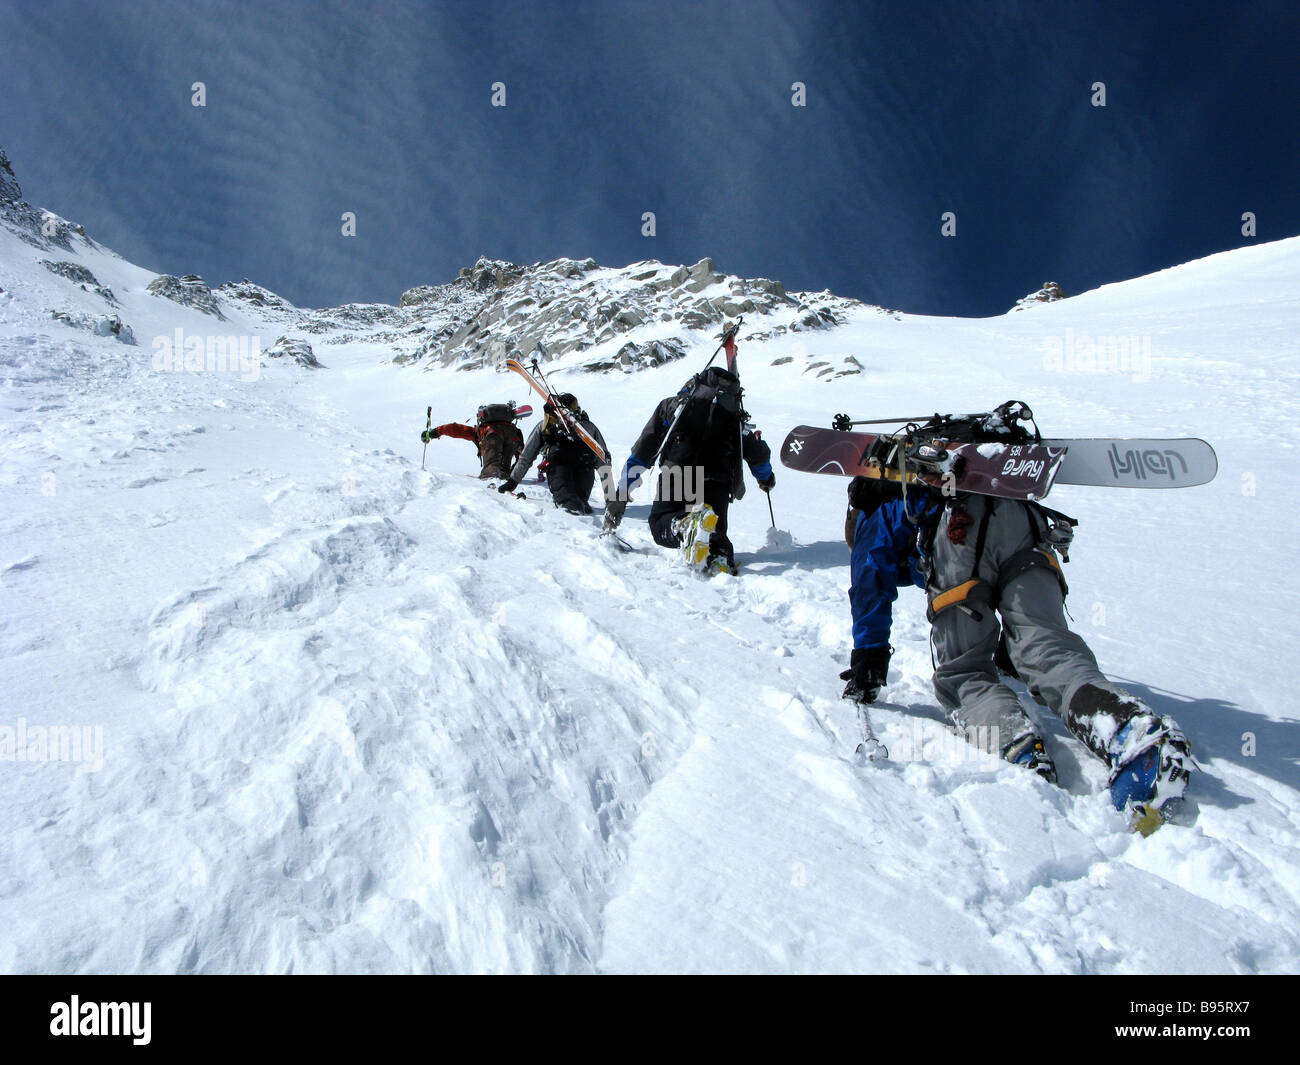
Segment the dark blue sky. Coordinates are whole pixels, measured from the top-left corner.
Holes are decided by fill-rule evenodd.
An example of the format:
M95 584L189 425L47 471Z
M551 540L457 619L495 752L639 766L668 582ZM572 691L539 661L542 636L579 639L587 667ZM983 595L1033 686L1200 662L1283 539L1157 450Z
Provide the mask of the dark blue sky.
M823 289L922 314L994 315L1049 278L1072 293L1243 244L1241 213L1256 212L1261 241L1300 234L1300 3L880 3L288 2L0 0L0 135L28 199L85 224L92 235L143 266L220 281L248 276L303 306L396 299L405 287L448 280L480 255L530 262L566 255L619 265L644 258L690 263L707 254L732 274L781 278L791 289ZM207 108L190 106L192 82L206 82ZM940 236L941 213L957 213L957 237ZM342 212L356 211L358 236L340 235ZM807 108L791 107L792 82L807 84ZM1107 107L1090 106L1093 82L1106 83ZM656 212L657 236L641 236L642 212ZM507 84L507 107L490 106L495 81Z

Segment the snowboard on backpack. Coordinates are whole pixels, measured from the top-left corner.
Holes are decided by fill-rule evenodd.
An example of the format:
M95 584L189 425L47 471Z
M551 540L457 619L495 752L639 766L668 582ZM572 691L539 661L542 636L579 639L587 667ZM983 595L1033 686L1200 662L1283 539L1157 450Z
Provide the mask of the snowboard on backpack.
M917 443L900 436L835 430L801 425L790 431L781 448L781 464L798 471L926 484L951 494L968 492L1014 499L1037 500L1046 496L1055 482L1067 452L1060 444L1012 443L951 443L939 437Z
M948 463L925 463L921 454L903 460L909 484L924 479L942 489L947 473L952 491L1031 500L1043 499L1055 484L1160 489L1190 487L1210 482L1217 475L1217 455L1206 441L1196 438L1166 439L1048 439L1033 444L985 443L940 444ZM787 437L781 448L781 464L798 471L899 480L899 469L871 459L882 451L882 435L798 425Z
M1217 474L1217 456L1211 444L1199 438L1164 439L1137 439L1099 438L1095 439L1056 439L1043 441L1045 445L1066 448L1066 455L1056 479L1061 484L1159 489L1190 487L1209 483Z

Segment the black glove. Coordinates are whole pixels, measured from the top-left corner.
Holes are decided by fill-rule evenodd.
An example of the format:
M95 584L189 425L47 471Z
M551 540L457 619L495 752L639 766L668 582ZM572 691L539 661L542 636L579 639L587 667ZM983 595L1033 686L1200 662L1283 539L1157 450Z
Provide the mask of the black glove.
M902 497L901 486L896 483L859 475L851 479L847 489L850 506L870 516L884 502Z
M856 649L852 651L850 668L839 675L841 679L847 681L842 697L860 704L868 704L874 702L887 681L889 663L893 648L886 646L867 649Z
M616 499L608 502L607 501L603 526L606 531L612 531L618 527L624 515L627 505L627 500Z
M504 494L509 493L513 493L518 486L518 482L512 479L508 479L500 485L497 489L498 492Z
M437 428L431 428L422 432L421 437L421 442L427 444L431 440L439 438L440 434Z
M765 492L770 492L774 487L776 482L775 473L773 472L768 479L764 480L758 482L758 486Z

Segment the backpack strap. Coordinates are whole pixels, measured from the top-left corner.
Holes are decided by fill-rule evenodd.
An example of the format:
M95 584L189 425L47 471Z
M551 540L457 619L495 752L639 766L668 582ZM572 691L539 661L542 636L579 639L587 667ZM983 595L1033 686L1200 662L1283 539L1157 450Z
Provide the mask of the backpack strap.
M979 567L983 554L987 537L987 533L991 517L997 502L996 497L986 497L986 505L979 524L976 541L970 579L976 581L979 577Z

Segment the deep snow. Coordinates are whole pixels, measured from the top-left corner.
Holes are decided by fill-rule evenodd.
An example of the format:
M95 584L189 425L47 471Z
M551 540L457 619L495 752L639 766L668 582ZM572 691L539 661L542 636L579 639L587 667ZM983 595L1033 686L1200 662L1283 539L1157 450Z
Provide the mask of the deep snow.
M987 409L1010 397L1028 401L1048 436L1203 436L1217 447L1221 472L1212 485L1168 493L1057 487L1048 502L1080 517L1068 605L1107 673L1184 725L1199 760L1193 825L1135 838L1106 801L1103 770L1040 709L1062 777L1058 789L949 741L933 694L922 595L905 591L897 607L893 680L870 716L891 760L856 765L857 721L837 695L850 644L842 480L777 470L775 538L758 490L732 509L741 578L696 579L650 542L638 502L623 526L639 553L615 553L591 524L555 512L535 486L521 503L477 483L469 444L441 439L419 469L425 405L438 421L465 419L479 402L530 398L513 375L391 365L383 343L310 337L325 370L267 361L257 375L154 371L150 341L174 332L260 335L265 349L285 328L233 306L226 324L144 292L153 274L82 243L73 256L116 293L139 348L51 322L46 307L103 313L103 302L36 264L43 254L0 228L0 725L102 727L103 766L0 761L0 970L21 972L630 971L1294 972L1300 969L1300 733L1293 691L1294 550L1300 238L1251 247L996 319L887 317L865 308L843 327L739 345L750 411L775 447L794 423L825 424L841 409L860 417ZM676 390L714 346L700 335L696 358L628 376L551 372L586 405L620 462L657 399ZM1107 373L1054 366L1048 339L1087 335L1150 337L1150 361ZM849 354L867 365L864 375L826 382L805 371L809 361Z

